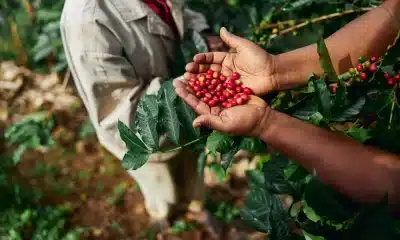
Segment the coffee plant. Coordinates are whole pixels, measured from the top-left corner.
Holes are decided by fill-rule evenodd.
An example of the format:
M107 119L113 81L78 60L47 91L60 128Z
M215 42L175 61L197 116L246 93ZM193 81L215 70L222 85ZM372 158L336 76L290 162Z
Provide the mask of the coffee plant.
M20 162L25 151L31 149L45 149L55 145L51 135L55 125L55 118L48 112L39 112L26 116L7 128L4 135L4 139L9 147L15 149L10 153L3 153L0 157L0 240L21 240L25 239L40 240L44 239L53 240L73 240L78 239L83 230L79 228L74 229L70 229L67 222L69 214L72 210L67 206L48 206L39 204L39 200L43 199L43 194L37 190L31 189L16 183L13 179L12 171Z
M317 172L308 172L296 163L295 159L290 159L279 153L269 153L261 140L244 136L240 138L205 129L192 128L192 122L196 116L194 112L176 96L170 80L165 82L156 95L146 95L139 103L135 122L129 127L120 122L119 127L120 133L129 150L122 161L123 166L128 169L139 169L152 153L176 151L187 147L200 152L199 163L200 176L205 165L206 154L220 160L219 164L212 164L220 168L219 172L225 172L232 164L233 156L241 149L259 154L261 158L259 169L248 171L251 192L247 197L246 206L240 210L242 219L256 230L268 233L270 239L395 239L400 236L400 223L389 209L387 196L378 204L361 204L337 192L320 180ZM247 37L256 42L272 53L279 53L312 43L317 43L321 66L325 73L321 75L311 73L306 87L276 93L265 98L271 107L294 117L334 132L348 136L366 145L373 146L395 154L399 153L400 147L396 138L400 133L400 107L398 100L400 45L396 39L393 44L388 47L385 55L368 58L360 56L358 65L339 75L335 73L323 38L332 33L362 13L376 6L380 2L370 1L354 1L359 6L353 5L353 1L339 1L333 2L300 0L302 1L269 1L265 4L274 4L280 7L272 8L259 24L248 31ZM164 135L177 146L171 149L159 148L159 138ZM291 198L290 205L280 199L284 196ZM318 15L313 13L318 8Z

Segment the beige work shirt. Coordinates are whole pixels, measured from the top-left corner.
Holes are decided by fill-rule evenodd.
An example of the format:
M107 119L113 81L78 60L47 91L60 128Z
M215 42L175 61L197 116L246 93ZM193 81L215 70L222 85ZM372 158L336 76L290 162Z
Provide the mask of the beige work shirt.
M61 32L68 63L78 91L88 111L90 117L96 129L99 140L108 150L121 159L127 150L125 145L120 138L117 126L118 119L128 125L132 122L138 101L144 93L155 93L159 88L162 81L169 77L168 61L174 60L175 47L177 39L171 28L160 19L149 7L139 0L66 0L61 19ZM183 0L167 0L181 38L185 30L189 28L199 32L209 27L204 16L185 7Z

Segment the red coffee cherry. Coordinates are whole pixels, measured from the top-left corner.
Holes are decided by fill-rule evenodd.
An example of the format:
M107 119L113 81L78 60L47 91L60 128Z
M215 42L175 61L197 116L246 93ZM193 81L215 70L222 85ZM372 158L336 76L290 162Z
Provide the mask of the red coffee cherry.
M220 75L220 73L218 72L214 72L213 75L214 80L215 79L219 79Z
M210 75L213 75L214 73L214 71L210 69L209 70L208 69L206 73Z
M377 61L378 61L378 57L374 56L372 57L371 57L370 61L373 63Z
M363 70L364 69L362 64L358 64L356 67L356 69L358 72L362 72Z
M202 101L208 104L208 103L210 100L210 98L206 97L204 97L200 100Z
M237 86L235 90L237 90L235 91L239 93L243 92L243 88L239 86Z
M219 79L222 81L226 81L226 76L222 75L220 75Z
M394 85L395 81L394 83L394 79L389 79L388 81L387 79L387 84L391 86Z
M240 97L236 99L236 103L239 105L240 105L244 104L245 100L244 102L243 98Z
M212 94L208 93L206 93L205 96L206 97L210 99L213 97Z
M246 100L246 103L249 99L249 96L246 94L242 94L241 96L242 100L243 98L245 102Z
M199 98L203 96L203 93L201 91L197 91L199 92L196 92L196 96Z
M394 78L394 79L396 82L400 81L400 74L397 74Z
M217 103L215 100L210 100L208 103L209 106L211 107L215 107Z
M240 78L240 74L236 72L233 73L231 78L234 80L236 80Z
M219 101L221 102L225 102L226 101L226 97L222 96L219 96Z
M331 90L330 88L331 92L331 93L335 94L337 90L337 87L335 86L331 86Z
M207 74L206 77L207 80L212 80L213 78L214 77L210 74Z
M368 75L364 72L361 72L360 75L360 79L363 80L367 80L368 79Z
M386 80L389 80L391 77L392 76L388 73L385 73L384 76Z
M377 71L377 67L376 64L371 64L369 68L369 71L372 72L376 72Z
M253 93L253 92L250 88L246 87L243 89L243 92L247 95L252 95Z

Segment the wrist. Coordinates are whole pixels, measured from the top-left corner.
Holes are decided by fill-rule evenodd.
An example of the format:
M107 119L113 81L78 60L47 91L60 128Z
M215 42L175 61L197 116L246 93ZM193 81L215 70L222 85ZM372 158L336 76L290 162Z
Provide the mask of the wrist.
M275 90L283 90L290 89L302 86L307 84L308 77L311 72L319 73L321 69L320 68L315 44L299 49L273 56L273 64L272 69L271 80L274 84Z
M277 111L272 109L271 107L267 106L265 109L261 119L258 125L259 126L257 130L255 135L266 143L268 141L275 130L276 126L276 117Z

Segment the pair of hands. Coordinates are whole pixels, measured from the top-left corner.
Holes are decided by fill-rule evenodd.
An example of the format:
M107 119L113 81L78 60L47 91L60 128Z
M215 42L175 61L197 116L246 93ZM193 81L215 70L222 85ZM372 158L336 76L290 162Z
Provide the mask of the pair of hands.
M269 54L256 44L246 39L234 35L230 33L223 27L220 33L221 39L234 51L226 52L213 52L197 54L192 62L186 65L185 81L175 79L174 84L177 94L199 115L192 124L196 127L205 126L218 131L234 135L261 136L266 130L268 126L267 120L270 118L271 110L263 100L256 96L252 96L246 105L237 106L227 109L223 109L218 106L214 107L210 107L195 96L186 85L186 81L200 73L206 72L209 69L220 72L225 75L230 76L234 72L238 72L241 76L241 80L245 86L250 87L255 93L255 95L263 95L275 89L273 78L273 56Z

